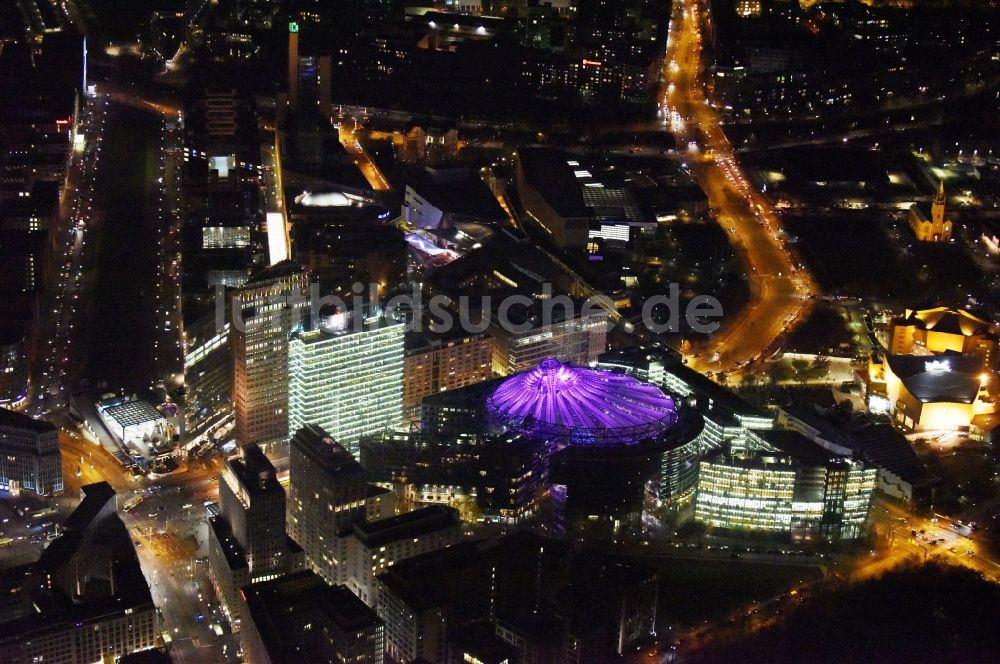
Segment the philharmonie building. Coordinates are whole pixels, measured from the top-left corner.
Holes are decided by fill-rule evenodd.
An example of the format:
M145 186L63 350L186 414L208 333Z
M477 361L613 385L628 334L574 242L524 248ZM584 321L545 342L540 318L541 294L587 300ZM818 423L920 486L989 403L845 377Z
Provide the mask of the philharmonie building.
M655 385L628 374L593 368L567 365L549 357L532 369L488 384L485 390L469 392L470 403L478 412L465 421L493 437L504 436L529 441L538 452L539 472L547 478L542 483L560 511L565 525L571 530L582 528L617 531L620 527L639 524L647 489L681 481L676 475L671 453L689 447L704 427L700 413Z

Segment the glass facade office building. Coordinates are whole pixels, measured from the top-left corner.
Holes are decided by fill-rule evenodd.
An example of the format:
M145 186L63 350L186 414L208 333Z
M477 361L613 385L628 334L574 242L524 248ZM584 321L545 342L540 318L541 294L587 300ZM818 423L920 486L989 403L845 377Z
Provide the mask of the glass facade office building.
M342 331L316 330L297 334L291 339L289 347L289 437L307 424L317 425L329 433L332 438L358 456L358 441L362 436L379 433L400 423L402 418L404 343L404 324L373 317L365 321L358 331L346 324Z
M694 518L708 526L731 531L740 531L786 536L795 541L819 540L833 542L858 539L865 535L878 470L853 460L826 454L801 435L791 431L775 431L751 435L748 448L722 450L700 462Z

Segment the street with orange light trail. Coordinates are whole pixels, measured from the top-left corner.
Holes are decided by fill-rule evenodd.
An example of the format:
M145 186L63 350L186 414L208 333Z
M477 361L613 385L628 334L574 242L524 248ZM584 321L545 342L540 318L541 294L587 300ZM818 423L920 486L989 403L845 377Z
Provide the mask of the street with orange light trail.
M751 292L750 303L737 314L722 317L722 327L710 339L695 346L687 356L690 366L700 371L724 374L738 372L741 368L765 359L779 347L781 337L808 314L811 296L817 293L817 288L784 239L780 221L767 199L754 189L743 173L733 149L721 128L719 113L705 94L702 79L703 61L702 30L712 22L703 3L693 0L683 0L675 6L668 44L661 104L664 120L676 138L678 151L690 149L688 164L707 196L715 215L744 261Z
M346 121L339 126L339 139L346 150L354 159L355 163L373 190L377 192L389 190L391 186L377 166L364 149L361 144L356 130L348 126L350 121Z

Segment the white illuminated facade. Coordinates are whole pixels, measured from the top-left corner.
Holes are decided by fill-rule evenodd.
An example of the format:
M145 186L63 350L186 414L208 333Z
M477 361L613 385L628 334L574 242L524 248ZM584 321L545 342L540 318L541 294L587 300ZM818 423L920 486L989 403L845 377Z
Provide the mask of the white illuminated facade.
M597 238L617 242L624 244L628 242L630 238L630 225L622 223L602 223L599 229L590 229L588 238L593 239Z
M790 465L776 462L772 464L764 463L758 465L734 459L725 461L702 461L700 465L696 509L696 519L707 525L720 528L761 532L790 532L795 481L795 473Z
M860 539L866 535L869 512L878 474L877 468L827 453L800 434L790 431L748 433L748 445L744 448L731 447L700 462L695 505L695 519L708 526L724 530L768 534L798 541L820 540L834 542ZM777 440L777 446L766 439Z
M398 424L402 419L404 334L405 324L386 321L383 317L372 317L362 322L357 329L349 324L340 331L317 330L298 334L291 339L289 349L289 437L308 423L323 428L329 435L357 456L357 441L364 435L379 433Z
M207 226L202 229L203 237L202 248L207 250L214 249L244 249L250 247L250 228L245 226Z

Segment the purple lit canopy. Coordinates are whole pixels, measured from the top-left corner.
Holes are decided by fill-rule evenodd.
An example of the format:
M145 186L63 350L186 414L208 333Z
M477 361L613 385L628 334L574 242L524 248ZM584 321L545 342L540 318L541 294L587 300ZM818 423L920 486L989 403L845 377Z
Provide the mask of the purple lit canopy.
M509 429L531 436L541 436L579 444L629 444L656 437L676 422L678 416L675 402L655 386L624 374L590 368L565 365L553 358L547 358L532 370L512 376L500 384L487 399L487 410L495 422Z

